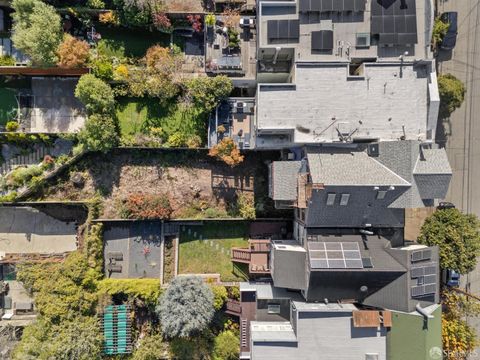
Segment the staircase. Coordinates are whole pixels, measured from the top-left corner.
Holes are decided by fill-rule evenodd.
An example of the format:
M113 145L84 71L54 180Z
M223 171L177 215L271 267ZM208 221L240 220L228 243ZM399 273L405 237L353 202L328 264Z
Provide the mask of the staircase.
M50 149L44 146L40 146L31 152L25 155L18 155L11 159L5 162L0 165L0 177L5 175L14 169L19 166L38 164L43 161L45 155L49 154Z
M242 319L241 321L240 328L241 346L243 348L248 346L247 341L247 330L248 320L246 319Z

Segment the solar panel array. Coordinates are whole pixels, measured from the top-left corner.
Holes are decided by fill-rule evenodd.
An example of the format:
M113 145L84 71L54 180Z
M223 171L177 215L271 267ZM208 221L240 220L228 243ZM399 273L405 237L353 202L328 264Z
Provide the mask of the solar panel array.
M313 269L340 269L344 268L355 269L359 269L363 268L363 263L358 243L354 242L308 242L310 266Z
M267 34L269 41L281 40L284 42L298 42L300 30L299 20L267 20Z
M438 267L434 265L428 265L430 266L418 267L412 268L410 274L414 284L411 288L411 297L421 297L427 295L434 294L436 291L437 285L437 277L436 272Z
M371 7L371 34L379 36L378 44L393 44L404 45L417 43L417 32L416 13L415 0L373 0Z
M365 11L365 0L300 0L299 7L299 12L305 12L303 13L312 12L361 12Z
M311 36L311 46L312 50L321 50L319 51L332 50L333 48L333 31L329 30L322 30L320 31L312 31Z

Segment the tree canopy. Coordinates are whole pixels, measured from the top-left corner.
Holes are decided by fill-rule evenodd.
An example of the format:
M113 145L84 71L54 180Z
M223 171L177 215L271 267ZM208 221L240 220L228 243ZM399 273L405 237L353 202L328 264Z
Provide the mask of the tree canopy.
M471 214L463 214L457 209L445 209L438 210L427 219L422 227L418 242L429 246L438 245L440 256L440 267L443 269L449 269L457 271L461 274L465 274L473 270L476 265L476 259L480 252L480 223L477 217Z
M192 99L196 105L208 112L212 111L220 102L222 100L229 96L233 89L233 85L231 79L223 75L222 76L208 77L200 77L189 80L186 84L187 93Z
M449 116L456 108L460 107L464 100L466 90L464 84L452 74L445 74L438 77L438 83L440 99L441 100L440 107L445 116Z
M214 313L213 296L211 289L203 281L200 277L190 276L181 276L175 278L161 297L157 309L163 334L168 338L187 338L200 333L208 327L213 318Z
M29 56L34 64L41 65L54 65L57 61L57 49L62 40L62 35L61 18L56 12L54 7L50 6L39 0L13 0L12 7L15 11L12 15L13 23L12 40L16 48L22 51Z
M68 360L97 360L101 359L102 338L100 332L100 328L97 319L93 317L79 317L53 325L42 319L40 319L25 328L20 342L13 352L13 360L45 359Z
M81 76L75 90L75 95L85 106L89 114L109 114L113 113L114 105L114 95L110 86L100 79L91 74L86 74Z
M238 359L239 355L240 344L239 337L235 335L232 331L228 330L222 332L215 338L214 343L213 360L234 360Z
M119 141L119 138L116 124L114 119L108 115L94 114L89 116L84 127L78 135L79 142L83 145L85 150L107 152L114 147L118 145Z
M235 143L231 137L225 137L219 142L215 145L209 150L209 156L215 157L230 166L233 167L239 164L244 161L244 156L240 152L240 151Z
M78 39L66 33L63 40L58 49L58 53L59 59L58 66L65 68L76 68L85 66L89 56L90 47L86 41Z

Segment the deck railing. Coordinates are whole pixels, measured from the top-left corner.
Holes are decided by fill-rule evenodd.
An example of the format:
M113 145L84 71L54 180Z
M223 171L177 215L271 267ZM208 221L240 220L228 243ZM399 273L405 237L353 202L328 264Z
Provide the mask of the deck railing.
M231 251L231 256L233 261L245 263L250 263L251 258L251 254L249 249L241 248L232 248Z

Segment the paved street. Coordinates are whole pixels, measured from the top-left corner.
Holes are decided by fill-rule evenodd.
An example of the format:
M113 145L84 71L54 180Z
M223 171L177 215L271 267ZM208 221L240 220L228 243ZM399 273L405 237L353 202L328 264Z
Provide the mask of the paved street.
M458 36L456 48L450 53L440 53L439 58L439 69L441 73L451 73L463 81L466 85L467 91L465 101L461 108L457 109L445 125L446 142L444 142L453 171L453 176L447 200L455 203L457 207L466 212L474 213L480 216L480 98L480 44L479 27L480 11L479 0L463 0L453 1L439 2L438 12L451 11L458 11ZM464 285L468 291L476 295L480 294L480 264L476 270L464 278ZM480 334L480 319L476 318L468 321L477 328L477 333ZM480 356L476 355L470 359L480 358Z

